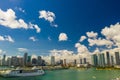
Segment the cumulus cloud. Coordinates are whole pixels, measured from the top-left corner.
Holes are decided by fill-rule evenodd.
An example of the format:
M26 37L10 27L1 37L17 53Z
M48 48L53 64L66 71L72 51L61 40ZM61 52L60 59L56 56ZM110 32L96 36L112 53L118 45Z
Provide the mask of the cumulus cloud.
M13 43L14 41L14 40L11 36L7 35L9 36L1 36L0 34L0 41L8 41Z
M15 12L11 9L6 10L8 11L2 11L0 8L0 25L2 25L13 29L17 28L21 28L28 29L28 27L26 23L25 23L23 19L20 19L16 20L17 16L16 18Z
M59 41L67 41L68 39L67 34L65 33L60 33L59 36Z
M99 39L88 39L89 45L91 46L95 45L100 46L105 46L109 48L111 48L113 44L113 42L109 40L105 39L97 38Z
M20 52L27 52L29 50L25 48L18 48L16 49Z
M86 46L79 43L76 43L75 46L77 48L77 52L81 54L82 53L89 53L89 51Z
M50 56L55 56L56 61L62 59L66 59L70 61L71 60L77 57L73 56L73 51L66 50L62 50L52 49L54 50L50 50Z
M104 30L103 28L101 32L102 34L103 35L108 39L113 41L114 42L116 46L120 47L120 24L118 23L114 25L110 25L110 27L105 27Z
M87 32L86 35L90 38L96 38L98 35L98 33L91 31L92 32Z
M69 50L64 49L66 50L62 50L52 49L54 50L50 50L50 55L43 58L46 60L50 62L50 58L51 56L55 56L55 60L57 63L57 61L66 59L66 62L69 63L75 61L73 60L77 60L77 63L80 63L80 58L83 59L83 58L87 58L87 61L90 62L91 62L90 59L90 55L88 54L74 54L74 52Z
M81 36L80 40L79 41L81 42L85 40L86 38L86 36Z
M39 11L39 18L44 18L45 20L50 22L51 26L58 27L58 25L54 23L55 17L56 17L54 13L49 11L48 11L43 10Z
M16 16L14 11L11 9L7 9L7 11L4 11L0 9L0 25L5 26L3 27L7 27L13 29L18 29L22 28L27 30L28 29L36 29L37 32L40 32L40 28L36 25L34 23L33 27L34 26L33 28L29 27L29 23L28 25L23 19L17 19L17 16Z
M39 33L40 33L41 30L38 26L38 25L30 23L29 24L29 28L32 29L36 29L36 32Z
M37 39L33 36L32 36L28 38L30 39L28 40L32 40L34 42L38 40L39 39Z
M7 35L9 36L5 36L5 40L10 42L14 42L14 41L11 36Z
M7 52L5 50L4 52L1 48L0 50L0 54L3 54Z

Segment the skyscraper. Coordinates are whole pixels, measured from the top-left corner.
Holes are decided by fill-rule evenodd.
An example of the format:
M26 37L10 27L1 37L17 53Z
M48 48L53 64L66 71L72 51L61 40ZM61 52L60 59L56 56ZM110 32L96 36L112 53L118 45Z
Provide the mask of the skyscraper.
M107 65L108 66L110 66L110 55L108 51L106 53Z
M98 55L99 59L99 66L104 67L105 65L105 59L104 54L100 54Z
M51 65L54 66L55 64L55 56L51 56Z
M28 65L27 64L28 53L24 53L24 66Z
M19 66L24 66L24 62L23 57L18 57L18 60Z
M32 58L32 65L35 66L37 65L37 59L36 58Z
M94 66L98 66L98 57L95 53L93 56L93 64Z
M64 66L66 66L67 65L66 60L65 58L64 60Z
M0 55L0 67L2 64L2 57Z
M27 66L32 66L31 56L28 56L27 59Z
M7 64L10 68L11 64L11 58L9 56L7 59Z
M113 67L114 65L114 58L115 57L111 56L111 63Z
M80 59L80 64L82 64L82 59Z
M84 60L84 64L87 64L86 58L82 59Z
M41 66L42 64L42 60L41 56L38 56L38 63L37 61L38 66Z
M119 52L115 52L115 55L116 65L120 65L120 63Z
M17 56L12 56L11 61L11 65L14 66L18 66L19 64L19 62Z
M5 58L6 60L6 55L4 53L2 61L2 65L5 66L6 65L6 61Z
M74 65L76 65L77 64L77 60L75 59L74 61Z

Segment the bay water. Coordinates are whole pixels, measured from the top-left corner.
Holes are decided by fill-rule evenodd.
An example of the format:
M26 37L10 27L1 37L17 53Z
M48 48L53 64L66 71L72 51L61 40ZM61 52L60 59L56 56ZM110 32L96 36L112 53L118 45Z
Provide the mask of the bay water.
M42 76L28 77L20 77L6 78L0 77L0 80L114 80L116 78L120 78L120 70L97 70L94 68L90 68L92 69L84 69L86 70L80 69L71 69L61 70L57 70L45 71L46 74Z

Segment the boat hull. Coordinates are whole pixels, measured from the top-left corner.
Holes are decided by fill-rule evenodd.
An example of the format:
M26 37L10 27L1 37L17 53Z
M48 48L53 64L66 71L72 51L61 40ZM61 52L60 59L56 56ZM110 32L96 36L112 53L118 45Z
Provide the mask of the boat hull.
M14 72L15 73L7 72L1 73L0 75L4 77L23 77L36 76L40 76L45 74L45 72L43 71L38 72L26 73L17 73L18 71L16 73Z

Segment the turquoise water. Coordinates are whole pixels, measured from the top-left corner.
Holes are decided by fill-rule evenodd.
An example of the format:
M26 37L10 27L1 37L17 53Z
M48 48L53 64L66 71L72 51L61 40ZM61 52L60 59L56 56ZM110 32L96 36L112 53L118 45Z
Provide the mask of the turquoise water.
M6 78L0 77L0 80L111 80L115 78L120 77L120 71L118 70L97 70L93 69L83 70L69 69L67 70L58 70L50 71L46 71L46 74L42 76L30 77L22 77L10 78Z

